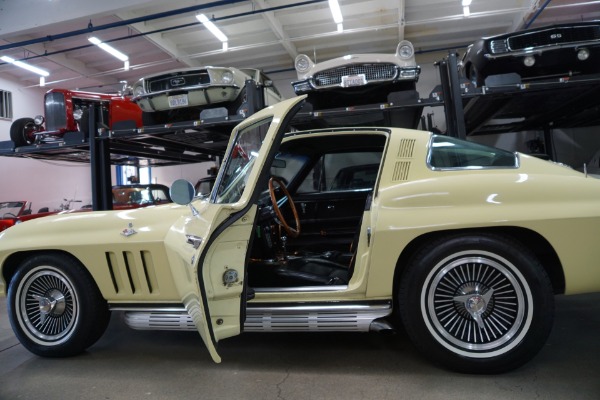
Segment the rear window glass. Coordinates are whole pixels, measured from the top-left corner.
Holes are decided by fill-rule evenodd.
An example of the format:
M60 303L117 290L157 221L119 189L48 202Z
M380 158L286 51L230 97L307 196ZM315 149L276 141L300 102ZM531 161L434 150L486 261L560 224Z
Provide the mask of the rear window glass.
M518 167L518 158L516 153L480 144L446 136L433 135L428 160L430 167L441 169L450 169L454 168L467 169L498 168L514 168Z

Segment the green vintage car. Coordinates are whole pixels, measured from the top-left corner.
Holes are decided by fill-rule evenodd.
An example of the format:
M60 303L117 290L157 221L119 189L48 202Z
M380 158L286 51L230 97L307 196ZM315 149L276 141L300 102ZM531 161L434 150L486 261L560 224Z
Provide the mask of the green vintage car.
M493 373L515 368L531 359L545 343L553 324L553 295L598 291L600 287L600 245L600 182L562 165L429 132L395 128L340 128L301 132L288 129L288 123L301 106L304 97L297 97L259 111L235 128L211 195L195 198L192 184L177 180L170 190L175 203L134 210L103 211L52 216L20 224L0 234L1 293L8 295L9 316L17 337L27 349L41 356L75 356L94 344L106 329L111 311L123 312L126 323L134 329L198 330L212 358L219 363L218 341L248 331L277 332L302 331L363 331L389 329L401 323L418 348L437 363L462 372Z

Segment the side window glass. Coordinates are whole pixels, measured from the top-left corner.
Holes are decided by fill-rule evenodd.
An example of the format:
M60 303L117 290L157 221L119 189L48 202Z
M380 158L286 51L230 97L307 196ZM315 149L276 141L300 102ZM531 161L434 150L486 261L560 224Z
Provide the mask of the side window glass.
M333 153L323 155L318 161L298 189L298 193L306 193L342 191L371 190L374 186L377 178L382 152L352 152L350 153Z

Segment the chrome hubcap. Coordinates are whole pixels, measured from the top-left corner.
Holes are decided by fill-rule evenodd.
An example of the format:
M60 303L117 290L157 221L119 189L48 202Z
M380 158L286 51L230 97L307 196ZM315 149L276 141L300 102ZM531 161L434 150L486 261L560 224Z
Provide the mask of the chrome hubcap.
M41 296L37 294L31 294L32 297L39 302L40 322L43 324L45 320L48 315L61 316L65 311L66 307L66 303L64 294L59 291L53 288L47 296Z
M17 314L26 335L36 343L45 344L52 343L59 344L67 340L72 333L78 318L78 310L77 295L71 283L57 268L46 266L33 269L21 282L17 295L18 302L17 307Z
M523 330L528 315L531 311L528 306L530 295L527 288L522 285L523 279L517 269L506 260L490 253L481 252L474 256L472 252L464 252L447 258L439 263L428 276L421 295L422 308L428 329L444 346L460 352L468 349L470 355L474 352L491 352L509 345Z

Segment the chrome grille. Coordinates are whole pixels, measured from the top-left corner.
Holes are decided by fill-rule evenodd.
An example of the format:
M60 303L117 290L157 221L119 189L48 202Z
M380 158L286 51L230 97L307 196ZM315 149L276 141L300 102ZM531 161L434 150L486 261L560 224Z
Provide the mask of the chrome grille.
M151 78L146 81L146 88L149 93L159 92L169 90L185 89L186 88L210 83L210 76L206 70L201 70L199 71L192 71L181 73L167 74Z
M343 76L347 76L363 74L365 75L367 82L392 80L396 78L397 74L397 67L393 64L388 64L378 63L376 64L366 64L345 66L331 69L317 73L313 78L315 87L321 87L341 84L342 78Z
M508 38L508 42L510 50L521 50L526 48L553 45L576 43L584 41L600 40L600 25L596 26L586 26L560 27L522 34Z
M63 93L57 92L52 92L45 95L45 116L46 130L53 131L66 127L66 112L65 97Z

